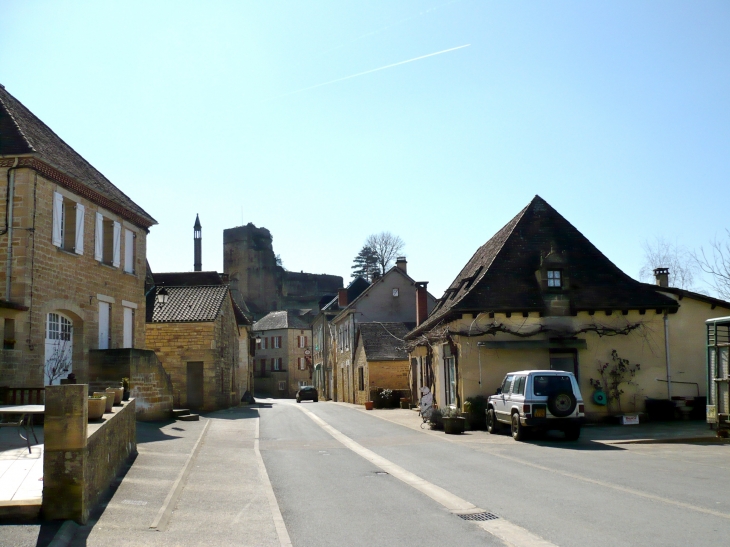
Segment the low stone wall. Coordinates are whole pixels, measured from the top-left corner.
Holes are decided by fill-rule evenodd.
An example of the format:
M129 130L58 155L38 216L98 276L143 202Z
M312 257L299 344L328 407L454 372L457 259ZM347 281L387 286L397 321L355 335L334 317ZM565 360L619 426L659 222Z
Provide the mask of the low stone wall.
M85 384L72 385L50 386L46 387L44 469L44 480L42 510L44 518L49 520L71 519L81 524L85 524L94 506L130 457L137 453L136 438L135 401L131 400L123 405L115 407L113 412L104 414L104 422L88 424L87 391L89 387Z

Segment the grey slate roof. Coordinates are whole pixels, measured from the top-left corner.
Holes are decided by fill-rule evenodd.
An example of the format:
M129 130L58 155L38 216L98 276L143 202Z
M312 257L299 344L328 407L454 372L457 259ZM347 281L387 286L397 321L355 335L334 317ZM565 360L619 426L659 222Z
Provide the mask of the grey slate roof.
M564 293L569 297L572 311L643 309L665 309L674 313L679 306L673 299L658 293L658 289L636 281L624 273L604 255L580 232L538 195L531 202L489 240L477 250L452 283L424 323L408 335L409 339L463 313L496 312L545 312L545 294L541 289L534 273L540 268L541 258L553 250L566 253L566 276L571 280Z
M252 331L260 331L282 329L309 329L311 325L300 317L297 310L283 310L279 311L273 311L254 323Z
M104 197L135 214L146 222L147 226L158 223L151 216L114 185L4 88L0 85L0 155L31 154Z
M222 285L210 286L175 287L169 286L164 287L170 297L165 305L158 304L152 300L154 306L151 318L151 323L178 322L211 322L216 320L225 298L229 298L228 291L228 286ZM156 296L163 287L157 286L152 293Z
M360 339L365 351L367 361L407 360L408 354L406 350L404 337L416 323L386 322L371 322L369 323L361 323L358 325L360 332Z
M205 286L222 285L224 284L220 274L215 271L202 271L200 272L176 272L154 273L152 275L155 284L161 286Z

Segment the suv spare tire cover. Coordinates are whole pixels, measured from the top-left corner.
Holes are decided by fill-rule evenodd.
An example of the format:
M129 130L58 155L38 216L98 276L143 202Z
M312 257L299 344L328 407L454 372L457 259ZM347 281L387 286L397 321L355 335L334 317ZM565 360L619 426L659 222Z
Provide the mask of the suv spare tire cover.
M558 417L566 417L573 413L576 407L577 402L575 397L572 392L561 390L562 391L557 391L549 395L547 403L548 408L553 416Z

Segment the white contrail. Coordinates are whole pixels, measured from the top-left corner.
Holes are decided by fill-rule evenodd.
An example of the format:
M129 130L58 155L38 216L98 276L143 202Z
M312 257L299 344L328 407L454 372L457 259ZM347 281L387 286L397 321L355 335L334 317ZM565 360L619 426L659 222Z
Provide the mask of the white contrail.
M472 44L466 44L433 53L395 63L347 76L294 91L279 96L279 98L288 96L317 88L357 77L405 64L427 58L450 52L468 47Z

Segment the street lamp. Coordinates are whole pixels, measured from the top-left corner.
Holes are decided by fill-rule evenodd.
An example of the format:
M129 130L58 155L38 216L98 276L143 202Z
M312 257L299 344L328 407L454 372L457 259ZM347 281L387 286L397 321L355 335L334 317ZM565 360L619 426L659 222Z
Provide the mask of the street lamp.
M157 294L156 297L156 301L162 306L168 302L169 298L169 294L166 290L164 286L163 286Z

